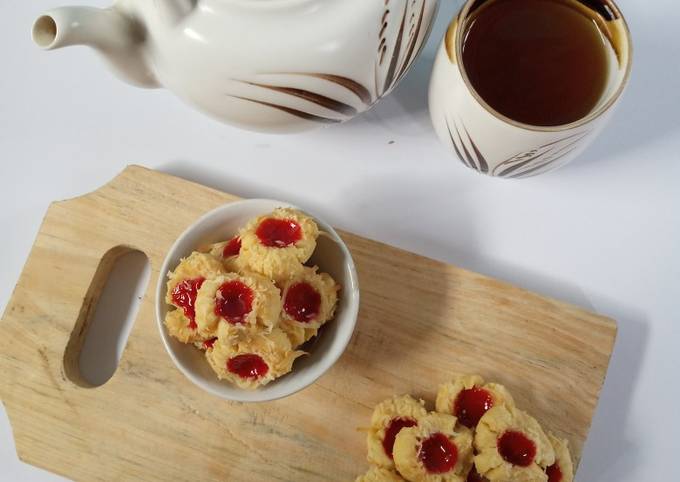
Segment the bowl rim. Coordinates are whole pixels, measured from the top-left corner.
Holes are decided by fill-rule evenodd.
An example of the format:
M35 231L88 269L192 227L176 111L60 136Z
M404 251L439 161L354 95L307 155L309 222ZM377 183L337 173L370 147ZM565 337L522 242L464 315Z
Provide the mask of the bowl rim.
M156 286L154 303L156 324L165 350L181 373L195 385L212 395L228 400L246 403L256 403L277 400L293 395L312 385L333 367L345 352L354 334L358 318L360 303L360 295L358 275L352 254L346 244L333 227L313 212L284 201L266 198L255 198L251 199L241 199L224 203L205 213L187 227L175 240L166 253L160 269ZM249 396L240 397L218 389L211 385L207 385L179 360L170 344L171 338L164 325L162 314L168 310L165 300L167 281L167 274L170 270L170 264L179 253L175 253L186 238L201 225L224 211L236 209L240 206L255 203L269 204L273 206L300 210L314 219L321 231L326 232L340 248L344 259L344 267L350 274L342 289L349 294L349 303L346 307L350 325L343 331L338 333L340 344L335 352L328 351L323 354L307 378L303 381L276 395L268 395L266 391L258 390L246 390L230 385L235 394L242 393ZM294 370L285 377L294 377Z

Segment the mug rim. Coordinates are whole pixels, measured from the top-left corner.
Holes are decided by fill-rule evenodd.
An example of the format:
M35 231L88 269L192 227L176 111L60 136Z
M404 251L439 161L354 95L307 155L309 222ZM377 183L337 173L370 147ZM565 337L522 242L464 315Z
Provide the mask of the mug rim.
M632 36L627 22L619 7L614 0L605 0L614 10L622 24L626 39L626 45L627 51L626 64L623 76L616 90L602 106L579 119L570 123L553 126L542 126L524 123L513 119L502 114L492 107L484 100L471 83L467 74L467 70L464 64L462 51L463 45L464 22L467 18L470 9L478 0L466 0L459 13L454 19L450 27L457 24L454 41L455 55L464 84L475 100L491 115L505 123L526 130L537 132L561 132L577 128L585 125L600 117L613 107L621 97L627 86L631 75L633 54ZM445 44L449 42L448 32L445 36Z

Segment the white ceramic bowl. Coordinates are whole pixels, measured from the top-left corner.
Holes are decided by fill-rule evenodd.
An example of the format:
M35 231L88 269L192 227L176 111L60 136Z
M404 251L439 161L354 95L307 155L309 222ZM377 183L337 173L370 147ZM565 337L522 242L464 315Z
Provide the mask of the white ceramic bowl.
M251 219L270 212L279 207L296 207L284 202L264 199L254 199L230 203L217 208L203 216L181 234L168 253L161 268L156 293L156 320L161 337L168 353L179 370L194 383L211 394L226 399L244 402L256 402L274 400L288 396L312 384L334 365L343 353L352 337L359 309L359 290L357 273L349 250L332 227L309 212L317 223L320 230L326 232L329 236L320 236L310 264L318 265L321 271L329 273L342 287L335 317L321 332L318 339L309 347L309 355L296 359L292 372L256 390L250 391L237 388L228 382L219 380L208 364L202 352L190 345L184 344L169 336L163 322L168 309L165 300L167 273L176 267L182 257L186 257L199 246L228 239Z

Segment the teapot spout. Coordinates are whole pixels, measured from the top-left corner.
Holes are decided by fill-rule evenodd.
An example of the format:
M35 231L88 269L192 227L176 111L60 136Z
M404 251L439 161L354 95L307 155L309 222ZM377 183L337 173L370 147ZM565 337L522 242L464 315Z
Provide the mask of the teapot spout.
M31 33L34 43L45 50L52 50L74 45L88 46L98 51L108 62L117 76L123 80L136 86L151 88L159 87L159 83L144 57L142 46L145 39L145 30L136 21L114 8L102 9L87 7L62 7L47 12L36 19Z

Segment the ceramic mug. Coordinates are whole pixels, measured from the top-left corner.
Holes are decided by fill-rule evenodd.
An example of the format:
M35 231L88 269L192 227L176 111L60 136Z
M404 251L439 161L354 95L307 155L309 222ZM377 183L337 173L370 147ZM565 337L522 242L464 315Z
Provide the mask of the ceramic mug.
M524 124L504 116L496 111L477 94L467 75L462 54L463 43L471 13L487 0L468 0L450 26L438 51L430 85L429 104L432 121L440 140L456 154L465 166L486 175L505 178L522 178L536 175L561 167L575 158L591 143L607 123L626 86L630 74L632 50L630 32L618 7L610 0L577 0L597 22L615 55L610 55L610 71L607 86L599 101L588 115L572 123L547 127Z

